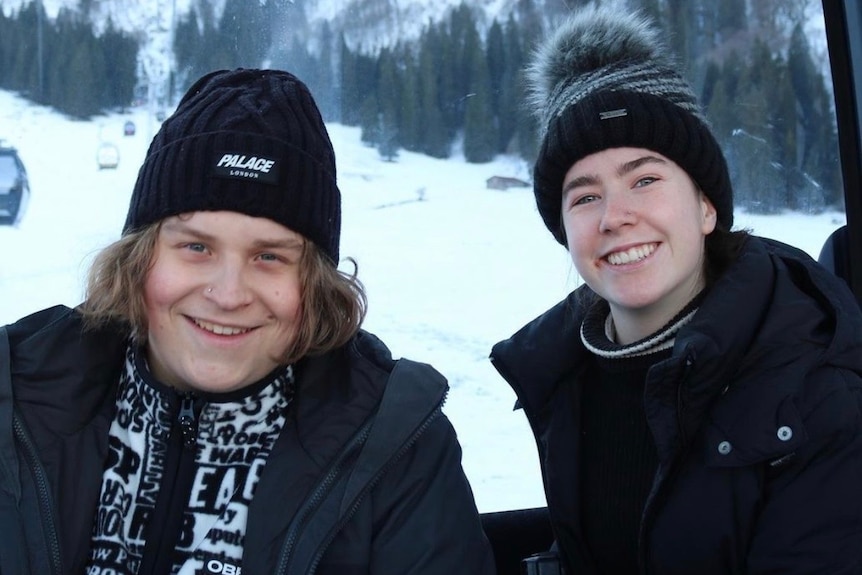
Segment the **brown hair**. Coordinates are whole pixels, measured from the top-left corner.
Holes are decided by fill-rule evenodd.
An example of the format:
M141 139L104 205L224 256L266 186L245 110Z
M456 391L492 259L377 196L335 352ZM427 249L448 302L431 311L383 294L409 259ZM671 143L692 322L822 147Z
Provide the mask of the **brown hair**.
M732 231L728 231L722 224L717 223L715 229L705 237L705 256L704 277L706 288L712 287L715 283L738 257L747 240L751 235L750 231L745 229Z
M353 273L348 274L337 269L329 258L313 242L305 241L299 264L300 284L302 302L297 334L289 349L285 351L284 364L291 363L309 354L320 354L345 344L360 328L367 310L367 298L362 284L357 277L357 263L351 258L347 258L354 267ZM98 253L89 271L85 302L79 307L88 328L96 328L112 323L119 323L127 328L130 335L139 343L146 340L147 316L143 286L154 261L156 243L162 223L157 222L127 234Z

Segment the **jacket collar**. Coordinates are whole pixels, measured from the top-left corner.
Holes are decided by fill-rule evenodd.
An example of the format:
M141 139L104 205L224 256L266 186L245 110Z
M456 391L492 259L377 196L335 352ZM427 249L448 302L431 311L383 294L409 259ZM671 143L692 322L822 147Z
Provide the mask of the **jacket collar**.
M39 423L53 432L68 435L80 430L99 414L104 415L104 409L112 407L117 382L122 369L127 336L122 329L112 326L91 330L84 330L82 317L76 310L63 306L55 306L30 315L8 326L16 401L56 407L51 418L41 418ZM71 405L79 406L75 411L67 408Z
M666 456L695 432L713 402L732 387L759 385L759 393L787 395L783 386L762 386L775 378L779 368L807 354L810 362L825 362L858 370L862 353L857 335L862 329L858 307L847 287L799 250L771 240L750 237L738 259L712 287L692 320L677 333L671 358L652 367L647 386L647 415L657 439L660 456ZM514 389L531 422L549 407L557 386L590 356L577 335L592 293L584 286L492 349L491 362ZM841 308L853 313L840 313Z
M319 486L320 480L330 472L339 472L335 464L362 426L377 410L384 391L391 379L402 377L389 351L381 341L371 334L361 331L347 345L320 356L304 358L297 366L295 399L283 432L273 448L257 487L257 494L250 506L244 560L250 572L272 572L272 562L281 550L282 538L272 535L286 533L304 499ZM398 388L409 392L412 409L405 411L401 429L392 430L392 436L419 427L430 414L440 406L448 390L445 379L438 373L428 368L422 381L402 381ZM279 513L267 512L273 501L279 501Z
M523 407L528 417L542 409L561 380L586 361L590 355L580 339L580 326L587 311L594 301L595 295L588 287L582 286L573 292L565 299L526 325L509 338L494 345L490 357L492 363L505 380L512 386L518 398L518 406Z

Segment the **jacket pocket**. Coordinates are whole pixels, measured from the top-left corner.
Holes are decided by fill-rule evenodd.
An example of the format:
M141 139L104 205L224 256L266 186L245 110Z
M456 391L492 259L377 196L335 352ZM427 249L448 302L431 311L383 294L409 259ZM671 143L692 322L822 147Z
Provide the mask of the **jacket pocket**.
M708 467L735 467L766 463L774 467L792 460L794 453L809 439L803 420L791 397L784 397L776 406L736 401L732 405L719 405L713 412L705 431L706 447L705 462Z

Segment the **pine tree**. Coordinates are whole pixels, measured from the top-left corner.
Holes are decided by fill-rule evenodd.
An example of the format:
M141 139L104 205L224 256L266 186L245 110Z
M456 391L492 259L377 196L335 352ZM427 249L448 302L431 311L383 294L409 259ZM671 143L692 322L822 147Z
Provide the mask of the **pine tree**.
M493 113L492 92L488 59L479 41L478 32L474 31L475 36L469 37L466 46L472 53L472 66L470 72L471 84L469 97L466 104L464 127L464 153L466 161L476 163L487 162L493 159L498 142L498 132Z
M419 151L435 158L448 158L451 141L443 123L443 114L440 104L441 97L439 93L441 80L440 51L441 38L437 27L432 25L428 27L423 35L419 50L419 109L422 116L420 125L424 131Z
M321 28L320 37L320 50L317 59L318 64L315 68L315 72L310 82L306 82L314 96L323 117L329 120L337 120L340 115L338 103L338 92L334 75L333 64L334 60L333 51L335 40L328 22L324 22Z
M666 23L664 20L659 0L640 0L638 3L638 7L642 13L652 20L661 28L666 29Z
M340 65L340 117L343 124L350 126L355 126L358 122L359 96L358 87L358 75L356 63L356 57L349 48L342 32L340 39L339 61Z
M502 110L503 97L506 89L505 85L507 68L506 52L502 27L495 18L488 32L486 43L487 67L489 76L490 98L490 113L498 136L494 146L496 152L501 153L506 150L506 138L501 136Z
M176 84L185 86L190 85L193 80L203 75L205 69L201 59L203 48L203 40L196 10L191 10L186 16L176 24L175 33L173 40L173 49L177 73Z
M769 211L776 212L783 208L798 209L807 201L802 198L810 195L802 191L808 186L797 161L797 111L792 87L786 62L782 58L773 56L761 86L770 105L760 110L765 114L770 130L770 136L772 155L771 164L778 167L779 176Z
M19 91L37 98L40 84L37 72L39 64L36 60L36 51L27 48L32 38L36 38L38 19L36 3L31 3L20 11L17 19L19 32L14 40L16 44L14 59L12 63L9 87L13 90Z
M9 77L11 73L11 65L13 50L12 37L15 32L15 24L13 20L6 16L3 10L0 10L0 88L6 88Z
M462 44L457 35L461 29L456 12L451 15L448 25L435 26L440 30L438 38L438 49L436 59L436 66L438 78L438 106L440 111L447 139L452 141L463 122L463 104L462 100L465 95L465 86L463 86L463 76L460 57L462 52Z
M131 102L136 81L135 67L137 62L138 48L137 43L132 39L114 28L110 22L106 30L99 39L99 46L105 65L105 75L112 80L103 84L105 90L102 104L103 108L126 107Z
M523 104L524 94L522 73L524 62L524 57L518 25L511 13L504 28L504 70L499 86L498 110L497 114L499 143L498 151L508 153L523 153L530 149L518 144L519 139L518 134L520 125L528 125L528 119L529 113Z
M272 41L272 23L267 17L265 5L257 1L239 0L226 0L224 10L219 28L219 35L223 41L230 38L233 49L226 52L229 58L228 68L242 67L253 68L260 67L267 51Z
M70 23L65 32L68 36L64 44L70 47L70 55L67 65L60 75L66 87L62 103L58 102L54 105L62 105L61 109L72 116L80 118L88 118L100 111L98 104L99 99L94 87L98 86L97 78L104 78L105 67L102 55L97 48L95 39L89 26L76 20Z
M811 147L814 143L813 133L815 125L824 120L817 112L814 96L817 78L813 63L810 59L810 52L805 35L800 24L796 24L792 33L788 53L788 66L792 87L801 111L799 118L806 136L802 151L802 163L804 164L811 151Z
M781 154L774 146L779 132L764 121L767 112L766 107L774 95L769 92L768 82L774 82L778 75L775 69L776 64L767 46L761 40L756 40L751 51L750 62L741 62L742 72L733 99L735 112L733 120L732 143L736 153L737 175L738 179L734 184L734 189L740 192L741 204L758 213L772 213L779 204L779 198L785 194L785 187L780 183L782 179L775 161Z
M378 71L376 58L370 55L357 53L353 60L356 69L355 100L359 114L358 123L369 142L375 143L379 141L377 134L379 130L378 105Z
M359 117L360 137L361 141L370 146L376 147L380 142L382 133L380 116L375 97L368 97L363 100L359 110Z
M801 134L799 138L797 164L804 181L813 180L815 189L809 189L808 198L805 207L810 210L835 205L840 201L840 181L829 160L834 160L834 152L837 148L837 138L832 107L831 98L826 89L823 77L812 59L810 46L801 24L797 23L792 31L788 53L788 71L793 93L799 110L798 117Z
M697 68L691 64L695 61L695 44L698 33L698 21L696 13L700 0L667 0L667 6L664 31L667 35L672 54L676 57L680 64L682 73L689 79L694 87L700 84L687 72Z
M542 37L544 31L541 17L533 0L517 0L516 10L517 20L520 24L520 36L523 40L522 45L528 52L532 51L535 46L538 39Z
M389 49L385 48L380 53L378 59L377 105L378 115L378 150L384 159L391 161L397 156L397 151L400 146L398 130L400 93L399 82L395 57Z
M399 114L399 141L405 149L415 151L419 149L422 136L421 131L421 114L419 106L419 76L418 63L410 46L401 43L397 49L397 60L400 64L402 90L400 94Z
M723 0L720 2L715 2L711 4L716 9L716 27L725 39L739 31L747 29L748 23L746 16L746 0Z

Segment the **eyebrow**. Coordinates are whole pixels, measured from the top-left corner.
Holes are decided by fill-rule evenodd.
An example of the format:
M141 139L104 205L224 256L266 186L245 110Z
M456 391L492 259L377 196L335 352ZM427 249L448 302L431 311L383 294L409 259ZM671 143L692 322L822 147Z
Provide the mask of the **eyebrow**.
M656 156L648 155L624 163L619 166L617 170L617 175L622 176L635 170L641 166L647 164L652 163L663 164L661 165L667 164L667 161Z
M291 250L303 248L303 241L299 239L288 238L281 240L267 240L263 239L253 242L254 247L258 249L286 249Z
M178 233L190 235L205 242L211 242L218 241L216 237L203 231L187 225L184 221L172 221L163 224L163 229L170 233ZM257 239L252 244L255 249L301 249L304 244L304 239L299 238L269 239Z
M659 157L651 155L647 155L623 163L618 166L616 170L617 176L623 176L633 171L646 164L655 163L665 165L667 161ZM564 196L571 190L577 188L597 184L600 178L595 175L584 175L577 177L570 181L563 187L562 194Z

